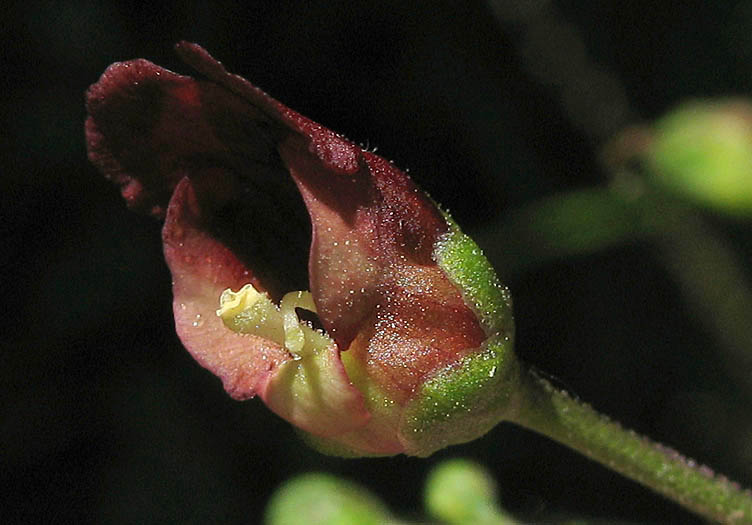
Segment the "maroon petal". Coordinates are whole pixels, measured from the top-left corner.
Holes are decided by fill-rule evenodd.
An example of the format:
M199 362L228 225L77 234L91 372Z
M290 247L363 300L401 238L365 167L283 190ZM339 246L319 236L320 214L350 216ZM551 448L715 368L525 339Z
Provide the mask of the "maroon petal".
M172 273L174 298L173 307L177 332L184 345L198 362L221 379L227 392L236 399L246 399L258 393L262 394L272 373L281 364L291 359L289 353L278 344L254 335L241 335L226 328L216 313L222 291L228 288L238 289L249 282L261 289L261 285L231 251L206 232L203 212L191 181L184 177L176 187L168 209L163 235L165 257Z
M306 270L309 222L300 197L277 152L277 141L290 132L258 107L216 83L178 75L144 60L112 64L88 91L86 133L90 159L105 175L121 185L123 195L132 207L161 217L177 182L186 175L193 180L213 178L199 196L212 215L206 226L214 236L233 251L264 283L264 288L278 300L285 291L308 288Z
M89 116L86 122L86 136L90 159L105 175L121 186L121 191L129 206L161 216L176 184L189 168L208 152L221 151L224 147L217 139L201 113L202 87L191 78L178 75L143 59L116 63L107 68L98 82L90 87L86 97Z
M199 45L183 41L176 46L176 50L185 62L213 81L246 100L255 108L290 131L296 131L305 138L307 149L332 172L342 174L353 174L359 171L361 149L334 132L307 118L274 99L239 75L228 73L220 62L215 59Z
M281 147L281 153L300 189L312 219L313 235L309 265L311 289L316 298L320 317L340 346L346 349L364 325L365 320L383 300L384 287L395 268L407 266L437 266L430 256L440 235L447 230L447 224L436 208L405 174L380 157L361 151L362 169L351 177L334 175L300 153L300 148L291 147L294 141L290 139Z
M342 349L347 349L381 300L379 286L396 263L435 266L431 254L438 237L448 229L446 223L436 207L412 182L406 174L379 156L369 153L335 133L279 103L241 77L227 72L222 65L199 46L182 41L177 48L182 58L207 77L244 98L272 120L292 131L281 139L278 147L281 158L300 189L310 215L313 231L309 262L310 289L315 298L319 316L324 326Z

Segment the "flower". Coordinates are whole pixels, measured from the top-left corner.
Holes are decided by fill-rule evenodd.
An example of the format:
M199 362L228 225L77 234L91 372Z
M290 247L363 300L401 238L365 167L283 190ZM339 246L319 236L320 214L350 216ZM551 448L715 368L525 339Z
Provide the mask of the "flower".
M183 41L175 47L181 58L202 76L195 78L179 75L141 59L112 64L87 92L86 137L90 160L120 187L128 206L164 219L163 238L165 257L173 278L175 324L178 336L195 359L221 379L228 394L239 400L259 395L272 410L301 429L309 442L322 451L343 455L427 455L447 445L471 440L486 432L514 408L514 383L520 369L512 351L513 327L510 297L477 246L401 171L385 159L363 149L279 103L241 77L230 74L201 47Z

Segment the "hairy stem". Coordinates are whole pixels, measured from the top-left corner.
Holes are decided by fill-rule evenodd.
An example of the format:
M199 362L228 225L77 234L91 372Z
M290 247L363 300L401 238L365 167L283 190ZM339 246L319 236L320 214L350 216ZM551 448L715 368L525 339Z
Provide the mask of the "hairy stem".
M715 521L738 524L752 524L752 493L742 489L736 484L672 450L624 428L619 424L598 413L588 405L557 389L531 369L521 377L522 400L519 412L514 422L549 437L622 474L660 493L688 509Z

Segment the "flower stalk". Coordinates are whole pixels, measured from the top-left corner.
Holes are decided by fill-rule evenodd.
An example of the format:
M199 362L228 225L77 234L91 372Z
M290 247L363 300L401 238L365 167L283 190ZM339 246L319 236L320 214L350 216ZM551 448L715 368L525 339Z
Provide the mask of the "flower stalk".
M752 523L752 493L741 488L735 483L671 449L625 428L564 391L557 389L532 369L527 369L520 377L519 410L512 418L513 422L546 436L661 494L688 509L709 519L725 523L744 524Z

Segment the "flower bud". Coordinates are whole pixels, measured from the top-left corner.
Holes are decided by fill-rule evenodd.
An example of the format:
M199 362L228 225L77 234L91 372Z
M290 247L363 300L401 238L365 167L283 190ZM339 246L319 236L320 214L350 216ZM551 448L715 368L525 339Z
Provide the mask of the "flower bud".
M179 75L142 60L113 64L88 91L86 131L90 160L119 185L129 206L165 219L163 237L165 257L172 274L176 330L183 344L200 364L219 376L231 397L245 399L258 395L274 411L300 429L307 440L322 451L343 455L429 454L445 446L470 440L488 431L512 409L519 367L512 351L513 327L510 296L475 243L396 166L282 105L240 77L230 74L199 46L183 42L176 47L181 57L203 76L197 79Z
M324 473L309 473L297 477L284 483L272 496L266 509L264 522L268 525L299 525L303 519L307 525L355 524L362 525L383 525L387 523L397 523L381 500L364 488L352 483Z
M740 100L694 101L682 105L657 121L654 131L654 139L646 153L646 157L654 181L683 198L722 212L735 215L749 215L752 211L752 106L748 101Z
M425 505L430 516L445 523L452 524L502 525L517 523L502 510L498 503L496 483L485 468L469 460L463 459L451 459L443 462L433 468L427 479L424 494Z

